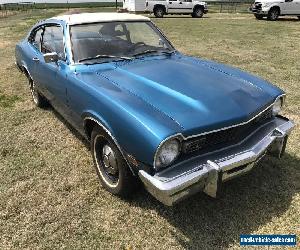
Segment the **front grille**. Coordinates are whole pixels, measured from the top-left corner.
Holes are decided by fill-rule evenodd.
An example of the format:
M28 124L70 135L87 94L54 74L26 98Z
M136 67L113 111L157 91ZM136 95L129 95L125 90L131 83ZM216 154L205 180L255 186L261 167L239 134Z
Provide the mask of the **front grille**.
M270 108L251 121L246 124L231 128L215 132L194 138L186 141L183 145L182 149L184 153L190 153L204 149L208 149L212 147L220 146L222 147L231 144L237 143L247 137L247 136L272 117L272 108Z
M252 11L258 11L262 10L262 3L258 2L254 3L252 7Z

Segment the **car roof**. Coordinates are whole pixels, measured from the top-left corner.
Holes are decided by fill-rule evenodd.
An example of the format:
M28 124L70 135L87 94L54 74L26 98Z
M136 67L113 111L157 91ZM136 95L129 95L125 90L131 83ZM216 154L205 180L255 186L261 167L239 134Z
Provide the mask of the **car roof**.
M54 17L47 20L48 21L53 21L55 20L62 21L70 25L101 22L123 21L149 21L151 20L147 17L140 15L131 14L125 13L116 13L110 12L112 13L99 12L101 13L83 13L79 14L63 15Z

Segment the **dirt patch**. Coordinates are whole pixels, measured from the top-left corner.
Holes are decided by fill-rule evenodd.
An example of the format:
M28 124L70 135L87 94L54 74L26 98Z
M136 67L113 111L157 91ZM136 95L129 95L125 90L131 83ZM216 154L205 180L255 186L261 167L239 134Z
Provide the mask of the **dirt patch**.
M4 49L8 47L12 44L10 41L1 41L0 39L0 49Z

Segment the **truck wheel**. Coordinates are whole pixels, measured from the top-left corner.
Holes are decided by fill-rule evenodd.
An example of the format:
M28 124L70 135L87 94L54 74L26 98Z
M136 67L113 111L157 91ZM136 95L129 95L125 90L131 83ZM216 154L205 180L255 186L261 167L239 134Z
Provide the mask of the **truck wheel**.
M110 136L99 127L96 125L92 132L91 137L91 150L94 163L98 176L103 187L111 193L118 196L126 198L130 196L136 189L137 179L133 175L122 155L118 148Z
M263 15L255 14L254 13L255 18L259 20L262 20L263 19Z
M268 14L268 20L272 21L276 21L278 18L280 14L280 10L277 8L271 8L271 9Z
M192 15L192 17L196 18L200 18L203 17L204 12L202 8L200 7L196 7L193 12Z
M155 7L155 9L153 11L156 18L163 18L164 14L164 9L162 7L158 6L159 7Z

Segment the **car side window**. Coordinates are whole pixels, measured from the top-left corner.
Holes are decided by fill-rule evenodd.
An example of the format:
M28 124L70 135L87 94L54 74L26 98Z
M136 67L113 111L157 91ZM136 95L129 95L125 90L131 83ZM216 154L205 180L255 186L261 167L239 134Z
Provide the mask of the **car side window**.
M40 27L40 28L32 32L32 33L29 38L29 42L40 51L41 51L41 46L43 30L43 27Z
M57 53L60 60L65 60L64 44L63 37L63 31L61 27L59 26L46 26L44 32L42 42L41 51L43 54L48 53L56 52Z

